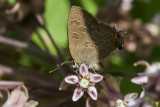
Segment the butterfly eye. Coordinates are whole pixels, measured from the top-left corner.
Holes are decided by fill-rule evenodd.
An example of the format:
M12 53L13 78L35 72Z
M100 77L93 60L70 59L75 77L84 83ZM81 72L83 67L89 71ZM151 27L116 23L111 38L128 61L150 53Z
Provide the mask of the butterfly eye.
M120 38L122 36L119 34L117 34L117 38Z
M119 50L123 49L124 45L124 41L123 38L119 38L119 40L116 40L114 43L114 47L118 48Z
M120 37L120 34L115 34L115 39L120 39L121 35Z

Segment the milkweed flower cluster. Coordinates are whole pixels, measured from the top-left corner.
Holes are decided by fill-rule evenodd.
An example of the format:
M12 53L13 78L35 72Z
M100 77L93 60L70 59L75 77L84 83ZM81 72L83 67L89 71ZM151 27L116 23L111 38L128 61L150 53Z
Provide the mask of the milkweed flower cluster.
M138 72L138 76L131 79L131 82L136 83L134 84L142 85L143 89L143 90L138 98L138 93L130 93L126 95L122 98L115 101L115 106L113 107L155 107L155 102L158 101L159 103L160 95L160 64L159 62L153 63L150 65L148 62L144 61L138 61L138 62L134 64L134 66L141 65L145 66L146 68L145 72L139 73Z
M76 86L75 90L74 91L72 99L73 101L77 101L79 99L83 96L84 92L87 92L89 95L93 100L97 100L97 89L95 88L95 84L99 82L103 79L103 76L99 74L94 74L90 72L85 64L81 64L81 65L79 69L79 73L76 75L72 75L65 77L65 82Z
M142 65L146 67L146 68L145 72L141 73L138 74L138 76L130 80L132 81L132 82L136 84L141 85L143 86L143 90L141 94L140 98L139 98L135 100L131 103L130 102L129 106L134 106L139 107L143 105L145 107L145 106L150 107L156 106L154 104L155 101L159 101L160 97L160 62L152 63L151 66L148 62L144 61L139 61L133 65L136 65L134 66L141 65Z
M79 100L84 94L86 92L91 97L87 97L86 103L86 107L90 107L94 106L99 107L103 106L108 107L112 106L113 107L154 107L155 105L155 101L159 101L160 97L160 81L160 63L154 63L150 65L148 62L144 61L139 61L133 65L135 65L135 66L139 65L143 65L147 67L146 68L145 72L139 73L138 76L131 79L132 82L139 85L142 85L143 89L139 97L137 93L128 93L128 94L124 96L121 94L120 87L120 80L119 80L108 74L104 74L103 76L99 74L95 74L90 72L85 64L81 64L81 65L78 70L80 71L75 75L70 75L64 78L64 82L76 87L73 93L72 100L75 101ZM97 82L100 89L100 93L97 93L97 84L95 88L95 85Z
M140 61L134 64L137 65L145 65L146 67L146 68L145 72L144 72L137 77L136 77L131 80L132 82L137 84L145 86L144 87L145 95L146 95L153 98L155 100L159 100L160 98L160 62L157 62L150 65L148 62L144 61Z

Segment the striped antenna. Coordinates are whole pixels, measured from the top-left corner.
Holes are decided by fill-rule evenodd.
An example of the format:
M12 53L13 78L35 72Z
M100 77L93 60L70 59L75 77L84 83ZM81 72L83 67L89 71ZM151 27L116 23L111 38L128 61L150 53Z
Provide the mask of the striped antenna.
M49 73L51 73L55 71L65 64L75 62L73 61L66 61L60 64L57 64L57 68L56 68L53 70L49 71Z

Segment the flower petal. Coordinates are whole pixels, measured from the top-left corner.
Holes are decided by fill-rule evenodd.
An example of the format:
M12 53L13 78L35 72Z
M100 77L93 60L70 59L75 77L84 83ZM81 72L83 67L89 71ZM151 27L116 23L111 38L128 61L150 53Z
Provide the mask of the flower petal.
M139 85L143 85L147 83L148 81L148 76L142 75L144 76L139 76L132 79L131 78L131 82L132 82Z
M130 93L126 95L125 95L124 99L126 102L127 103L128 103L134 100L138 97L138 93Z
M99 74L91 74L90 77L90 81L94 83L100 82L103 78L103 76Z
M142 91L140 95L140 98L144 98L145 96L145 91Z
M85 64L81 64L79 71L80 71L80 75L82 75L84 77L88 75L88 69L86 65Z
M65 82L71 84L75 85L75 84L79 83L77 82L79 81L77 76L76 75L73 75L65 77Z
M127 104L127 107L140 107L141 102L142 104L142 100L143 99L140 98L136 99L132 101Z
M84 90L78 87L74 90L74 91L72 99L74 101L76 101L81 98L84 93Z
M28 92L27 88L23 85L20 86L14 89L11 93L10 97L8 97L7 101L4 103L2 107L23 107L28 99L29 95L28 97Z
M116 102L115 107L125 107L125 106L122 100L120 99L116 100Z
M160 69L160 63L155 63L153 64L149 67L146 69L146 73L150 76L156 76L158 72Z
M95 87L94 86L90 86L90 88L89 86L87 92L93 100L97 100L97 91Z

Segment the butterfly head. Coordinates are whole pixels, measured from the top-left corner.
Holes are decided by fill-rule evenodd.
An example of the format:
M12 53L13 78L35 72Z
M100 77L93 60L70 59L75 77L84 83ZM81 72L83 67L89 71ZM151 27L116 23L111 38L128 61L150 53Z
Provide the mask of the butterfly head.
M114 36L115 42L114 41L113 45L115 49L119 49L119 50L123 49L124 45L124 40L126 37L127 36L122 36L121 32L123 31L121 31L117 32ZM124 30L123 32L125 33Z

